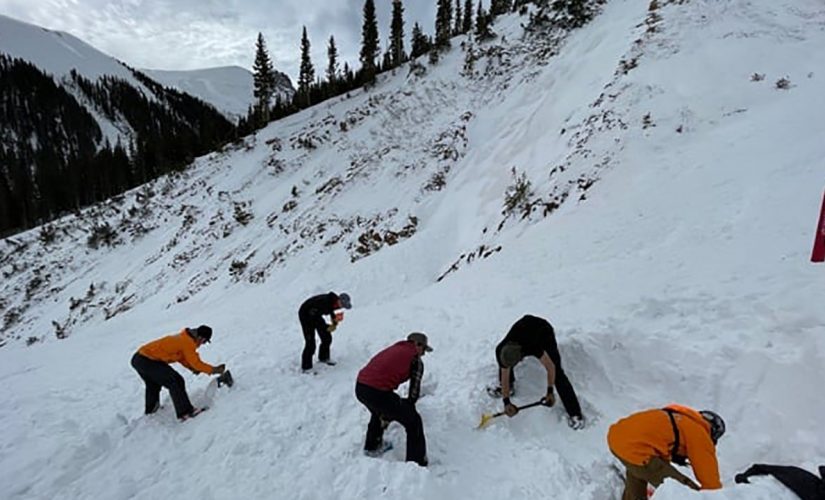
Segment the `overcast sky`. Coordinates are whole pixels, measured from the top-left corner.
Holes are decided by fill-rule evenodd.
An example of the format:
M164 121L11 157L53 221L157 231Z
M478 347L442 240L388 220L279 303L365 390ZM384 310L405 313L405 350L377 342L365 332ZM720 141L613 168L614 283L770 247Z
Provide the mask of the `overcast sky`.
M263 33L276 69L286 72L294 82L297 78L302 25L306 25L312 48L312 58L318 75L322 75L326 64L326 45L331 34L335 37L342 63L346 61L357 68L364 0L0 0L0 13L27 22L74 35L102 51L138 68L178 70L230 65L236 65L251 69L257 32ZM419 22L426 33L433 34L436 0L405 0L405 34L408 38L414 22ZM386 47L392 0L375 0L382 49ZM409 51L409 39L405 48Z

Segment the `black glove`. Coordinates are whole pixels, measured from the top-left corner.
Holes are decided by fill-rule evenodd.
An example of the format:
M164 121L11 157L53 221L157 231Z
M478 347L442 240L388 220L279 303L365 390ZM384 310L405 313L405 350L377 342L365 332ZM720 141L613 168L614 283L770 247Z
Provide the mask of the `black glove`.
M225 385L229 387L232 387L234 383L231 373L228 369L220 375L217 378L218 387Z

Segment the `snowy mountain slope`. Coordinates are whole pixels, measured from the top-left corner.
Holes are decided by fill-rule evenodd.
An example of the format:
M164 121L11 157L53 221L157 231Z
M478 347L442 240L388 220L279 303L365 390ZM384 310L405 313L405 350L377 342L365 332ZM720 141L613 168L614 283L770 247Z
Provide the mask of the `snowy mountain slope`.
M154 80L166 86L172 87L197 97L206 102L210 103L225 115L235 121L239 118L246 115L250 106L254 103L252 73L245 69L237 66L229 66L187 71L142 70ZM287 74L277 72L277 93L287 97L291 96L295 92Z
M0 351L0 377L12 390L0 405L2 477L11 498L166 497L192 493L219 498L486 498L540 496L563 499L614 498L620 488L604 438L609 423L632 411L676 401L721 412L730 429L718 448L725 489L711 498L793 498L772 480L734 487L732 475L756 461L816 466L825 458L821 426L825 317L815 298L825 292L820 270L807 262L821 192L823 147L816 125L825 106L818 81L825 30L825 12L817 2L663 2L651 13L648 2L611 0L597 19L556 46L551 37L522 42L519 16L505 16L494 27L503 38L483 46L474 77L459 75L465 56L457 46L421 78L399 71L368 92L318 106L269 126L239 147L198 159L192 169L100 209L57 222L57 243L44 247L34 230L8 241L0 257L5 345ZM480 432L473 430L480 414L499 406L483 393L495 374L493 348L512 323L525 312L546 316L556 325L565 365L585 408L590 426L578 434L564 426L561 408L529 410ZM436 350L427 356L422 412L432 464L427 470L403 463L403 431L393 424L387 435L397 446L384 461L359 454L368 415L352 396L355 373L373 353L412 330L427 331ZM206 361L228 363L238 383L231 391L219 391L209 412L182 426L175 423L169 405L155 418L139 418L143 387L127 363L135 348L153 338L202 321L215 327L215 341L201 352ZM298 373L301 339L294 311L307 295L332 289L350 291L355 306L335 335L333 354L340 363L311 377ZM513 166L531 181L533 196L509 218L501 213ZM123 244L94 250L84 247L89 224L106 220L115 224ZM543 393L541 367L526 361L519 370L519 404ZM207 381L186 374L189 391L197 401ZM655 498L686 498L691 494L666 484ZM52 321L69 337L57 342ZM778 79L788 76L790 89L775 88ZM535 61L553 47L559 55Z
M151 95L122 63L116 59L107 55L68 33L46 29L5 16L0 15L0 51L17 58L32 62L44 71L53 75L58 79L69 74L73 69L85 77L94 81L99 77L109 75L125 80L134 86L143 89L147 95Z
M43 71L54 76L56 81L69 91L95 118L104 136L113 145L119 140L126 144L133 133L126 122L109 120L98 110L85 99L82 93L71 85L69 75L72 70L92 81L107 75L124 80L150 98L154 98L154 94L148 89L133 75L132 71L116 59L103 53L79 39L67 33L46 29L5 16L0 15L0 52L30 62Z
M50 30L0 15L0 53L32 63L40 70L54 77L56 83L72 95L94 117L102 131L104 139L114 146L118 141L127 145L136 135L128 121L122 116L116 119L106 116L107 112L97 103L91 102L69 75L72 71L93 83L104 77L112 77L122 80L139 91L149 100L162 102L169 98L149 88L133 70L118 60L98 50L68 33ZM216 108L234 120L236 116L222 108L233 102L239 106L240 101L245 100L247 92L251 95L251 75L240 68L217 68L198 72L157 72L163 79L158 82L185 92L191 89L197 89L201 92L191 94ZM242 105L244 114L251 98ZM249 82L248 88L241 87Z

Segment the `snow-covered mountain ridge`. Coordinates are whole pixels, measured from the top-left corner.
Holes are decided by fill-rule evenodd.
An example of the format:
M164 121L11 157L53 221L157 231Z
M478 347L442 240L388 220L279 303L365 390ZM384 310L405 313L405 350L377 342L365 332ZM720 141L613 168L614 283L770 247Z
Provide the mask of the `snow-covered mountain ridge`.
M211 104L234 122L245 116L255 101L253 94L253 75L249 70L236 66L229 66L194 70L178 71L145 69L143 72L159 83L189 94ZM276 89L275 94L287 98L292 96L294 89L288 76L284 73L275 71Z
M166 497L193 493L220 498L330 498L493 498L534 495L561 499L616 498L619 487L604 440L607 425L630 412L674 401L719 411L730 426L718 449L725 490L701 498L791 498L773 481L733 487L732 475L755 461L814 466L825 456L819 421L825 407L817 396L823 375L825 317L816 299L825 292L820 270L806 262L822 189L823 146L816 127L825 105L818 81L825 43L825 10L818 1L772 2L727 1L649 2L611 0L591 23L567 37L558 31L523 39L524 16L502 16L494 27L499 38L474 48L474 73L468 74L460 38L435 66L384 76L374 89L336 99L280 121L228 149L197 159L191 168L97 208L7 240L0 256L4 339L0 376L14 389L0 408L4 429L0 473L11 498ZM533 410L479 432L472 430L481 412L498 406L483 393L495 372L492 349L513 321L526 312L546 316L556 327L566 369L582 400L589 427L577 434L563 425L561 408ZM397 448L383 461L360 456L367 415L351 394L355 374L372 354L412 330L427 331L436 350L427 356L422 412L432 465L425 470L403 462L403 430L389 428ZM139 420L142 385L127 363L134 348L153 338L199 322L215 327L215 341L201 352L206 361L227 362L239 384L219 394L210 412L179 426L170 413ZM333 354L340 363L313 376L300 375L297 307L310 293L348 290L355 305L335 335ZM520 371L520 404L543 391L540 366L528 363ZM87 238L107 222L120 242L86 247ZM666 484L655 498L691 498L699 495ZM202 397L205 381L186 375L191 394ZM136 417L119 424L118 413Z

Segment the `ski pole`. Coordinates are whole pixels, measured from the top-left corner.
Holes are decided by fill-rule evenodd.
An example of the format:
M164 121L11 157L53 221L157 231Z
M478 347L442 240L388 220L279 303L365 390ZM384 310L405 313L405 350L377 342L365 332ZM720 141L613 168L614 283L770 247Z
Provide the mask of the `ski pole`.
M487 413L482 415L481 420L477 428L477 429L481 429L485 427L494 419L501 416L507 414L503 411L501 411L496 413L492 414ZM539 400L516 408L520 411L529 408L537 406L542 404L542 400Z

